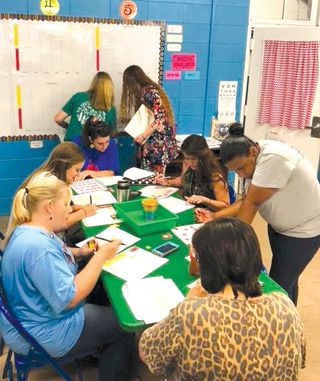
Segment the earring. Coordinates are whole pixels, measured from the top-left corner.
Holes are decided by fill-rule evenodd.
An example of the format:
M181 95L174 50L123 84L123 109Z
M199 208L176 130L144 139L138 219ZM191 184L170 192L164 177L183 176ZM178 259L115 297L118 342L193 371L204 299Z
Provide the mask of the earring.
M94 148L94 144L91 143L89 147L92 149Z

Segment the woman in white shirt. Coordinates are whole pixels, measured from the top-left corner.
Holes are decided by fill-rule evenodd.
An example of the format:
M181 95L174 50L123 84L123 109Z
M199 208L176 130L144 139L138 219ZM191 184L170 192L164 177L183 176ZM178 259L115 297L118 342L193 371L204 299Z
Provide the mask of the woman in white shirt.
M309 162L296 150L281 142L267 140L256 143L244 135L242 126L236 122L230 128L230 136L224 140L221 146L221 161L228 169L236 172L238 176L246 179L246 196L229 207L215 213L211 213L201 209L196 210L198 221L204 221L223 216L235 216L251 224L257 210L268 223L268 234L273 256L270 272L270 276L284 288L293 302L297 305L298 291L298 278L304 269L316 253L320 245L320 187L314 171Z

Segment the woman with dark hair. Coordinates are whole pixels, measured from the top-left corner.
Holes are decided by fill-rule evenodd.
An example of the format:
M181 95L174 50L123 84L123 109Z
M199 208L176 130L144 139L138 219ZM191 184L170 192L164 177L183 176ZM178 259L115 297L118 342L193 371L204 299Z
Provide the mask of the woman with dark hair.
M174 179L167 179L160 175L156 177L156 181L160 184L166 186L170 186L181 187L183 197L190 203L204 206L214 210L219 210L229 206L229 197L227 180L224 172L211 150L210 150L204 137L197 135L190 135L182 142L181 150L184 156L182 175Z
M89 176L92 177L111 176L115 174L118 174L120 169L117 146L115 140L111 139L110 135L112 130L110 125L98 120L91 116L86 122L82 131L82 137L76 137L72 139L80 148L84 156L84 162L81 173L82 178Z
M238 122L230 127L230 136L223 141L220 154L222 163L230 170L235 171L239 177L246 178L246 194L244 198L224 210L213 213L200 209L196 211L198 220L202 222L222 216L235 216L251 224L257 210L268 223L268 232L271 249L273 254L270 272L270 276L287 291L293 302L297 305L298 293L298 278L307 265L316 253L320 245L320 188L315 172L309 163L298 151L281 142L267 140L256 143L244 135L242 126Z
M262 263L261 254L258 240L251 226L238 219L230 217L217 219L206 224L193 234L192 245L199 264L201 284L190 290L185 300L172 310L167 318L148 329L142 335L139 346L141 358L148 366L152 373L157 375L174 373L175 379L184 380L250 380L297 381L300 367L304 366L305 356L305 340L298 311L288 297L280 292L272 292L268 294L262 294L258 278Z
M116 110L114 104L114 89L112 79L108 73L100 71L95 76L92 81L90 88L85 92L79 92L72 96L70 99L55 116L55 122L60 126L66 129L66 132L64 140L67 141L71 140L76 136L80 136L83 125L92 114L96 119L104 122L110 124L112 131L116 130ZM64 120L70 116L71 117L69 124Z
M147 76L145 72L138 66L132 65L125 70L123 74L123 88L120 109L120 120L126 124L143 103L149 111L153 119L143 133L136 137L135 141L139 144L138 158L141 159L142 168L160 173L164 173L167 164L178 155L175 133L174 118L171 106L168 98L162 87Z

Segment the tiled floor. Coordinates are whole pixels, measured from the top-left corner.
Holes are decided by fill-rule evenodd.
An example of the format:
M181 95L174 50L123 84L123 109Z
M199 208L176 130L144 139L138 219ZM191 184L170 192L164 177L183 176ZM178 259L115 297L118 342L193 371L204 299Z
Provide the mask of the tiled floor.
M307 340L307 367L301 371L300 381L315 381L320 379L320 336L319 332L320 312L320 254L319 252L304 272L300 279L300 292L298 309L299 309L305 328ZM254 226L259 238L263 254L264 262L267 268L269 267L271 258L269 245L266 233L266 223L258 216L254 222ZM29 381L52 380L60 380L50 369L35 370L29 377ZM96 379L96 371L92 364L84 364L83 374L85 381L92 381ZM139 374L143 381L157 381L161 379L150 374L146 368L141 363ZM7 218L0 218L0 231L4 231L7 222ZM0 358L0 371L2 371L5 355ZM70 374L74 374L73 367L71 364L67 369L70 370Z

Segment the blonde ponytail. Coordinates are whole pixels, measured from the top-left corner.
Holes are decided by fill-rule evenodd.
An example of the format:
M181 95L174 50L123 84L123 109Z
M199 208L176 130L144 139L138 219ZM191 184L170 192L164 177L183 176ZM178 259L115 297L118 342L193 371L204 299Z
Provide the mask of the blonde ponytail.
M37 176L31 179L31 181L24 188L20 188L16 193L14 197L11 213L9 220L9 225L6 234L5 244L6 246L11 235L16 226L30 222L33 214L38 208L40 203L46 200L58 201L62 196L63 190L68 188L66 184L53 175L49 175L44 171Z

